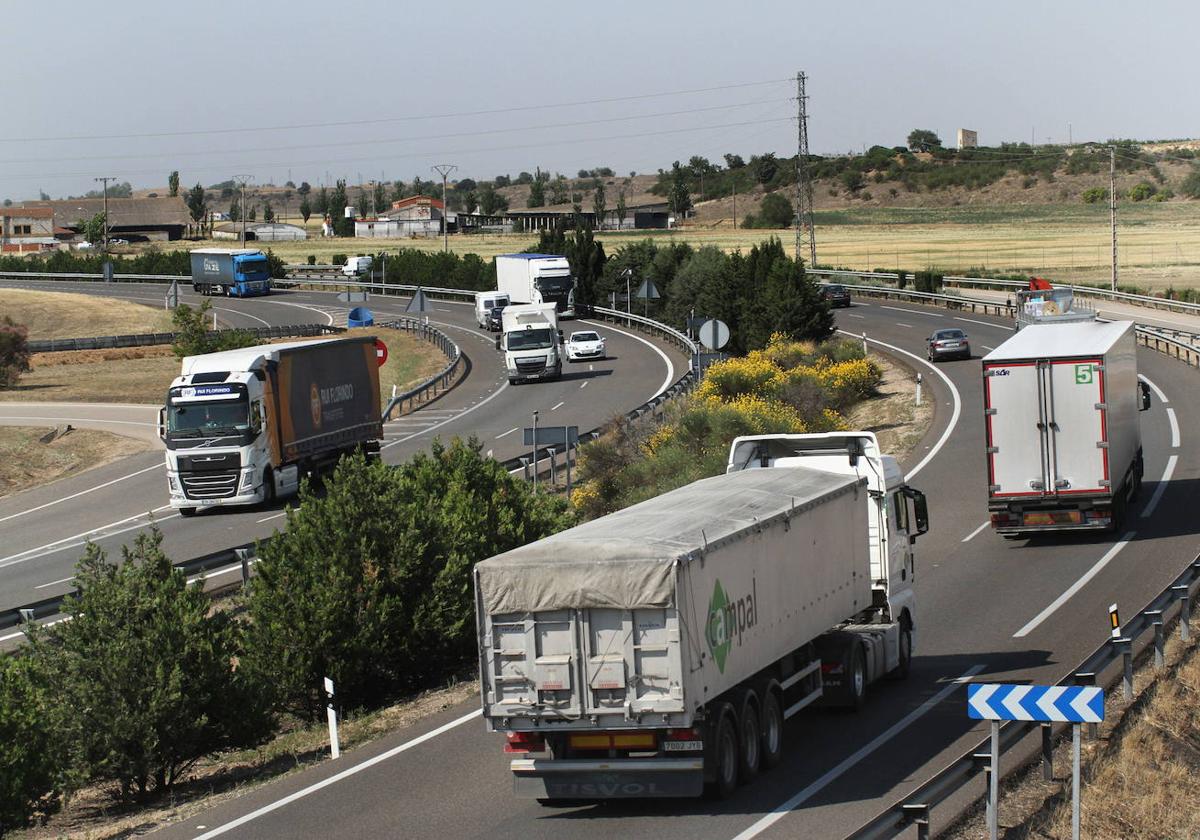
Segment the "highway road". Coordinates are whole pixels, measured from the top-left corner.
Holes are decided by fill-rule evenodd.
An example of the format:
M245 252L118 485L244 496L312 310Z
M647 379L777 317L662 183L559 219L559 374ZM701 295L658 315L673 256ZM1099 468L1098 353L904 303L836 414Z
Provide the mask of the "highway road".
M150 452L0 500L0 611L68 591L73 569L88 538L106 548L112 557L153 517L163 532L165 551L179 561L266 537L283 522L283 506L208 511L186 521L168 507L162 452ZM455 339L468 359L466 373L457 386L415 412L385 425L384 460L399 463L437 438L474 435L501 460L523 453L520 428L531 424L531 411L540 411L540 425L575 425L587 431L651 398L686 373L688 360L674 348L609 323L595 325L608 339L610 358L602 362L569 364L561 381L509 386L491 336L474 327L473 305L435 300L429 319ZM216 300L220 319L233 326L315 323L344 324L347 310L332 294L279 291L265 298ZM156 407L96 407L86 416L82 405L19 407L0 403L0 422L35 422L28 417L77 417L77 424L117 430L119 423L140 424L156 419ZM21 282L22 287L102 294L147 303L162 301L161 285L42 282ZM370 305L378 320L404 315L405 298L374 298ZM195 302L189 291L180 297L183 302Z
M936 373L915 355L908 360L925 373L926 391L937 402L933 425L906 465L931 502L932 531L919 542L917 655L908 681L874 686L863 713L818 712L802 714L788 724L785 763L725 802L657 801L550 808L514 797L501 737L485 733L473 700L364 747L226 802L155 834L164 838L398 837L415 838L571 838L650 837L688 840L843 836L976 743L984 731L967 720L962 682L971 679L1055 682L1108 636L1107 606L1114 601L1133 611L1166 585L1197 552L1188 504L1200 469L1188 420L1200 416L1194 370L1148 351L1138 351L1141 369L1159 396L1143 418L1147 473L1141 502L1119 535L1004 541L985 528L986 513L979 360L938 364ZM864 332L894 354L921 354L924 335L939 325L965 327L978 354L1002 342L1011 328L991 318L962 318L943 310L873 303L838 312L838 323L854 334Z
M1197 552L1187 506L1200 466L1189 441L1200 406L1194 370L1150 351L1139 351L1139 365L1157 394L1152 410L1142 415L1147 479L1139 506L1118 535L1004 541L987 529L979 359L929 366L920 359L925 334L940 326L964 327L978 355L1003 342L1011 327L999 321L913 305L873 302L838 311L839 326L856 335L862 333L925 372L926 394L937 402L934 423L905 466L930 499L933 530L919 542L917 648L911 679L874 687L863 713L807 712L789 723L785 763L723 803L658 801L547 809L514 796L500 737L484 733L475 702L467 702L350 753L234 798L157 833L161 837L322 837L361 836L501 838L643 836L671 838L836 837L853 829L977 742L983 730L966 719L961 683L969 679L1056 682L1107 637L1109 603L1134 610L1163 588ZM426 443L431 434L473 429L501 455L505 431L523 423L532 408L565 411L586 380L589 401L602 392L617 411L653 394L664 379L665 365L646 347L629 340L607 374L538 388L535 406L528 386L511 390L480 362L463 384L434 406L449 422L430 414L412 426L389 430L390 458ZM113 465L87 474L96 491L56 483L56 499L24 494L16 517L0 502L7 553L34 544L29 560L0 566L0 577L17 568L49 568L47 558L66 558L79 549L39 550L50 539L67 537L62 520L84 518L77 531L120 518L133 497L134 512L165 501L160 472L136 462L124 478ZM162 527L180 551L216 548L271 526L274 510L196 519L205 530L188 535L176 518ZM308 307L336 320L339 312L325 296L295 294L271 303ZM278 319L266 301L246 301L221 317ZM471 353L467 317L440 303L436 318L462 330L463 346ZM618 377L629 389L597 387ZM635 353L642 353L634 372L625 367ZM158 290L117 290L145 296ZM114 546L130 535L114 533Z

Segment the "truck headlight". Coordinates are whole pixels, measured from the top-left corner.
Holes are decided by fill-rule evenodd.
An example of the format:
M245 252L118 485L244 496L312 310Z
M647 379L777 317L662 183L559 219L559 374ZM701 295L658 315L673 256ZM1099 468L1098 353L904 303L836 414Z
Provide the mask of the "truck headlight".
M253 483L254 478L254 474L252 470L248 470L243 473L243 476L241 482L241 487L239 492L243 493L249 491Z
M179 484L176 478L172 475L168 475L169 490L173 493L179 493Z

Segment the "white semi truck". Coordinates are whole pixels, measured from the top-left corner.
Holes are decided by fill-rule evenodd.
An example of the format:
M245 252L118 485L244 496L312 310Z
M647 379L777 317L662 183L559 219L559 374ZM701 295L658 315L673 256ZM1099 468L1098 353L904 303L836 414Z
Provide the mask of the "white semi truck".
M993 530L1010 538L1045 531L1117 529L1141 485L1144 467L1138 411L1150 408L1149 388L1138 380L1134 326L1131 321L1076 323L1030 323L988 354L982 361L987 470L988 509Z
M558 328L557 312L553 304L515 304L504 307L501 317L502 324L501 334L496 337L496 347L504 353L505 365L510 384L543 379L559 379L562 369L562 336Z
M172 383L159 419L159 432L166 446L165 455L171 506L187 517L203 508L256 504L295 493L304 474L335 463L344 453L359 449L377 453L382 434L379 379L375 339L365 337L283 343L184 357L180 375Z
M727 474L700 481L482 562L475 569L482 706L488 730L505 733L517 793L543 800L697 796L706 788L723 796L782 760L785 719L818 701L858 708L869 683L887 674L906 675L910 664L915 617L913 543L928 528L924 495L906 486L894 460L881 454L873 434L853 432L823 435L787 435L738 438L732 445Z
M510 254L496 256L495 260L498 292L507 294L513 304L553 304L561 318L570 318L575 316L575 296L576 282L566 257L540 254Z

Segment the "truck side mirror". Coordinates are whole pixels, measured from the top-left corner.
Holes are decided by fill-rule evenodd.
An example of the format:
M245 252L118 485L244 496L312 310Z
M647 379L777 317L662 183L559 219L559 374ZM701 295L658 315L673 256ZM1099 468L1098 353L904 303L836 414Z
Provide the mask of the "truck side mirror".
M562 345L565 341L563 330L559 329L561 330L557 330L558 343Z
M500 351L501 347L501 342L502 336L498 335L495 338L495 349Z
M915 531L909 534L910 543L915 542L917 536L927 533L929 528L928 504L924 493L906 485L901 489L905 496L913 501L913 518L915 526Z
M1140 394L1140 411L1144 411L1149 410L1151 403L1150 389L1147 383L1139 381L1138 383Z
M166 421L165 417L166 407L160 407L158 413L157 429L160 439L165 440L166 436Z

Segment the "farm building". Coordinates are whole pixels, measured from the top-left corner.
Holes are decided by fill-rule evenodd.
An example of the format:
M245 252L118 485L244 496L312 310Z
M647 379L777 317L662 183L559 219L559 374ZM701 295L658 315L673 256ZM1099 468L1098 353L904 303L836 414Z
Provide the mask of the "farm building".
M393 202L391 209L377 218L355 219L355 237L394 238L438 236L442 234L442 222L445 217L451 231L455 229L455 214L446 214L442 200L420 194Z
M153 198L109 198L108 203L109 238L121 238L130 241L175 241L183 238L193 225L187 206L181 197L157 197ZM100 198L24 202L23 209L49 208L56 224L77 234L81 231L86 220L104 211L104 201Z
M246 241L256 240L261 241L290 241L307 239L307 233L305 229L296 225L276 221L272 222L251 222L247 221L245 227ZM242 224L238 222L230 222L213 227L213 239L240 240L242 233Z
M626 216L622 222L615 208L607 208L603 217L603 230L665 229L670 226L671 213L666 202L630 206L626 207ZM553 206L527 209L510 210L505 213L513 222L513 230L530 232L554 227L560 225L565 228L574 228L576 214L572 205L565 204ZM578 214L582 221L597 229L601 226L596 223L596 213L589 211L584 211Z
M56 238L53 211L47 208L29 208L0 208L0 252L7 253L35 252L56 246L60 240Z

